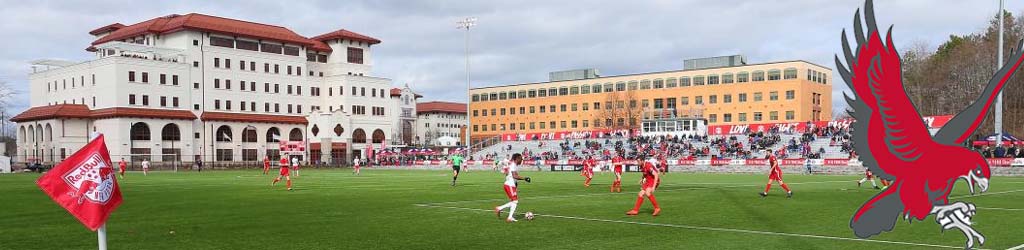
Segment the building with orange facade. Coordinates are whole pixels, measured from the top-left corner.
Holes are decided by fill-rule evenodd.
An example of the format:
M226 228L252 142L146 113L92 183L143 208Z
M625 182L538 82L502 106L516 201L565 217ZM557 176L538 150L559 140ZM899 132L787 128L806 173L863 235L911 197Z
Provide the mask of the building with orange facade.
M611 76L581 77L577 79L476 88L471 89L470 116L471 138L475 141L511 134L546 133L627 129L635 130L643 120L661 117L686 117L707 119L708 125L735 125L824 121L831 119L832 97L831 69L805 61L785 61L759 64L732 64L727 66Z

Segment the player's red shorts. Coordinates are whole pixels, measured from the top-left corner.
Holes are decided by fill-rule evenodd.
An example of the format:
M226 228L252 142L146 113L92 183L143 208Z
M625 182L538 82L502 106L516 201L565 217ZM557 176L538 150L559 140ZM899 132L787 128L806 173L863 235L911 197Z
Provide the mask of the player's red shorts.
M646 190L648 189L655 188L657 184L654 180L648 180L647 182L646 180L642 186L642 190Z
M781 171L775 172L777 171L772 171L769 177L770 181L782 181L782 175Z
M287 167L281 167L280 170L280 175L283 176L290 176L289 168Z
M623 167L620 165L616 165L614 168L614 172L618 174L622 174L623 172Z
M516 201L518 200L518 196L517 187L512 186L504 185L504 190L508 198L512 201Z

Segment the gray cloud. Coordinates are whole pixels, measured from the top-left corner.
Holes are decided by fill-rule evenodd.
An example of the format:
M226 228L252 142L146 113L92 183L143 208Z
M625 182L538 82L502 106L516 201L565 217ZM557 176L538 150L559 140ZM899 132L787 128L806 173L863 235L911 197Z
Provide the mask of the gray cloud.
M455 28L455 21L467 16L479 17L479 24L471 32L473 86L485 86L544 81L550 71L579 68L599 68L604 75L611 75L679 69L684 58L744 53L752 63L799 59L834 68L832 56L840 50L839 31L852 28L852 13L864 3L859 0L824 1L812 0L763 1L667 1L325 1L150 1L94 0L85 1L0 1L0 30L5 36L5 49L0 51L0 79L7 82L23 93L14 99L12 111L19 112L28 106L27 85L28 61L44 58L87 60L92 56L83 50L92 40L89 30L115 22L130 24L169 14L195 12L284 26L308 37L342 28L379 38L384 42L374 48L375 75L394 79L396 85L408 84L430 100L465 101L464 32ZM876 1L879 26L895 25L894 38L899 49L919 40L935 46L952 35L980 31L997 9L997 1L908 0L904 1ZM840 92L847 90L843 84L835 84L834 103L842 106ZM1023 8L1012 4L1006 7L1012 11Z

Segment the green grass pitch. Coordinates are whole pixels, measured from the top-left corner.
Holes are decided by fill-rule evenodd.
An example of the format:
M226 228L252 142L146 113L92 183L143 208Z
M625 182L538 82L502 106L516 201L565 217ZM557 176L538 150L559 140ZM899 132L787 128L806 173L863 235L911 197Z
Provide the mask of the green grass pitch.
M785 175L796 196L788 200L776 184L767 199L756 194L763 190L766 175L668 173L656 195L663 209L661 216L650 217L651 205L646 203L637 217L623 215L635 202L639 173L625 174L623 193L608 193L613 176L599 173L590 188L583 187L583 178L574 172L525 172L535 183L520 183L519 223L508 224L494 215L492 208L506 202L502 189L503 175L489 171L473 171L462 174L457 187L450 187L450 171L396 170L366 170L356 177L348 170L307 170L294 178L295 191L286 191L283 182L271 188L272 176L261 175L259 170L175 173L156 172L146 176L132 171L120 184L125 201L108 222L110 249L631 249L916 249L963 248L965 237L958 231L942 232L931 216L924 221L898 222L895 231L865 240L857 239L847 225L854 210L877 191L868 186L859 189L854 182L863 176ZM48 198L33 184L38 174L0 175L0 249L96 249L96 237ZM1024 178L993 177L989 192L971 197L961 180L950 199L973 202L979 207L975 227L988 238L983 248L1004 249L1024 244ZM525 221L521 214L530 211L539 214L534 221Z

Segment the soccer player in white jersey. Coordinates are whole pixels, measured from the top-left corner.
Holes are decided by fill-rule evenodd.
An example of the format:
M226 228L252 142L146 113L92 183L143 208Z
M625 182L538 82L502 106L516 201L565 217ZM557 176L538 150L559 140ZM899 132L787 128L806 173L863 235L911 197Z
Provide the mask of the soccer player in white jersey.
M521 154L517 153L512 155L511 161L505 169L505 174L506 176L504 184L504 190L510 201L503 205L494 208L499 220L501 217L501 211L508 207L509 213L506 222L514 222L518 221L514 217L518 202L517 180L525 180L528 184L532 180L528 177L522 177L519 175L518 168L522 163L523 159Z
M150 165L150 161L149 163L148 159L144 159L142 163L142 168L145 176L148 176L149 169ZM873 180L872 183L874 183Z

